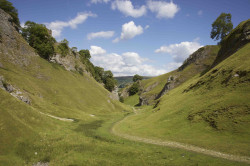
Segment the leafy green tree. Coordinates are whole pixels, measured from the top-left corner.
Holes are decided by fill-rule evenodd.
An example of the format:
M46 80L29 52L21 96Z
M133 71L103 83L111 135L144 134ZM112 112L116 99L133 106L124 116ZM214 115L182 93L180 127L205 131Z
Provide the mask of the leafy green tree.
M12 6L14 5L10 2L6 0L0 0L0 8L2 9L12 17L12 22L14 22L19 28L20 26L20 22L18 16L18 12L16 8Z
M104 69L100 67L96 66L94 67L95 71L95 80L101 83L103 82L104 74Z
M114 91L115 85L116 83L114 79L108 77L107 79L106 77L105 84L105 88L111 92L113 89Z
M59 45L57 47L59 51L59 53L63 56L67 56L65 55L69 54L69 44L68 40L64 39L59 43Z
M130 96L134 95L135 94L139 91L139 86L138 82L134 82L132 86L130 87L128 91Z
M223 40L225 37L226 36L230 33L233 28L233 25L231 21L231 14L229 13L221 13L221 15L213 22L212 26L212 30L210 35L212 39L217 40Z
M135 82L139 80L142 80L143 78L143 77L137 74L133 76L133 82Z
M123 103L124 103L124 97L122 96L120 96L119 99L120 102Z
M104 71L103 81L104 79L104 81L108 78L113 78L113 74L109 69L108 71Z
M35 49L36 49L37 53L43 58L48 59L54 54L54 45L56 41L50 34L48 29L42 24L38 24L34 22L28 21L25 23L25 27L22 30L22 35L29 44L29 45Z
M82 49L84 50L80 50L79 53L82 57L86 59L90 59L91 57L90 53L88 49Z

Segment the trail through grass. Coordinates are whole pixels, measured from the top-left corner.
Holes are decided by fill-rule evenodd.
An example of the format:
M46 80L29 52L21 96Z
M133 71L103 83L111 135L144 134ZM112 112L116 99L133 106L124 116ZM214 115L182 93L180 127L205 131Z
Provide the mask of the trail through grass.
M122 122L127 120L128 118L132 116L136 116L137 114L136 110L133 107L134 113L133 115L129 115L125 117L119 121L115 123L111 130L112 133L117 136L134 141L143 142L145 143L157 145L170 147L182 149L195 152L200 153L211 156L225 159L234 161L243 162L250 164L250 157L244 156L238 156L224 153L212 150L206 149L191 145L178 142L164 140L154 139L149 139L144 137L140 137L122 133L118 131L117 126L117 125L122 123Z

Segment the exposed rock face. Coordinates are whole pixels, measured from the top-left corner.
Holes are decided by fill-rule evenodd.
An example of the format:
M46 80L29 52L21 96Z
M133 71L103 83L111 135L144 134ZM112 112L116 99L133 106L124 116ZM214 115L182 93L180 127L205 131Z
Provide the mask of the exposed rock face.
M16 98L28 104L31 104L31 101L27 94L26 94L22 92L18 89L14 87L11 84L7 83L6 82L3 76L0 76L0 88L6 91Z
M167 82L164 87L161 91L156 97L155 99L158 99L169 91L175 87L175 78L176 80L175 76L170 76L167 81Z
M152 95L148 96L143 94L146 93L150 91L154 88L160 83L156 82L146 88L141 90L142 92L142 93L139 98L139 104L140 106L144 105L148 105L152 104L152 102L156 97L156 95Z
M12 63L19 66L27 66L31 63L30 58L27 58L27 55L32 57L33 56L38 56L35 52L27 43L21 36L17 31L14 24L9 20L11 20L11 16L3 11L4 10L0 9L0 34L1 38L0 47L1 47L0 51L1 57L0 55L0 60L2 59L7 60Z
M199 49L188 57L178 69L178 71L182 71L183 70L188 66L193 63L196 65L204 65L202 61L212 55L210 53L210 49L209 47L211 46L206 46L204 47L203 47Z
M111 93L110 96L111 99L115 100L119 100L118 89L117 85Z
M75 68L76 64L76 61L74 57L69 55L64 57L59 54L57 54L53 56L50 60L51 62L60 64L61 65L67 70L70 71L76 71L77 69Z
M124 91L123 89L120 95L121 97L126 98L129 96L129 91L128 93L129 88L125 88Z
M221 41L221 48L219 52L217 57L212 66L213 67L220 63L222 61L230 56L235 53L235 52L246 44L250 42L250 19L247 20L239 24L225 39Z

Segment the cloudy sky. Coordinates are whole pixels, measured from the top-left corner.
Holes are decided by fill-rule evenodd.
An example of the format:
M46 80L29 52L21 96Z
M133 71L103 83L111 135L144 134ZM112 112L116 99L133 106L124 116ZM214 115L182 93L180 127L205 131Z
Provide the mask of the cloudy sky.
M112 71L117 76L131 75L138 74L148 76L153 76L165 73L177 68L192 52L205 45L209 45L218 43L210 39L211 24L222 12L231 13L234 27L242 21L250 18L250 14L249 10L250 4L250 0L211 0L207 1L195 0L10 0L18 10L19 14L20 20L23 23L29 20L39 23L45 24L48 28L52 30L53 36L59 41L65 38L69 41L71 47L75 46L79 49L89 49L92 57L91 61L96 65Z

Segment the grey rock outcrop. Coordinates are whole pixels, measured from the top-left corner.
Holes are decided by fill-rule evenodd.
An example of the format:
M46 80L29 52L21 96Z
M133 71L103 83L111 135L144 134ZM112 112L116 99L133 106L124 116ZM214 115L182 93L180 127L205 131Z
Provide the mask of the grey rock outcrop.
M18 66L27 66L32 63L31 62L31 58L27 58L27 54L29 57L38 56L35 52L27 43L23 38L17 31L15 27L15 26L11 20L11 16L3 11L4 10L0 9L0 28L1 38L0 47L1 47L0 51L1 57L0 55L0 60L5 60L14 64Z
M110 98L113 100L119 100L118 89L117 85L112 92L111 91Z
M31 101L27 94L26 94L22 92L18 89L16 88L12 85L8 83L7 84L3 76L0 76L0 88L11 94L12 96L26 103L27 104L31 104Z
M158 99L165 94L174 88L175 88L175 83L176 77L174 76L170 76L167 81L167 82L164 86L160 93L157 95L155 99Z

